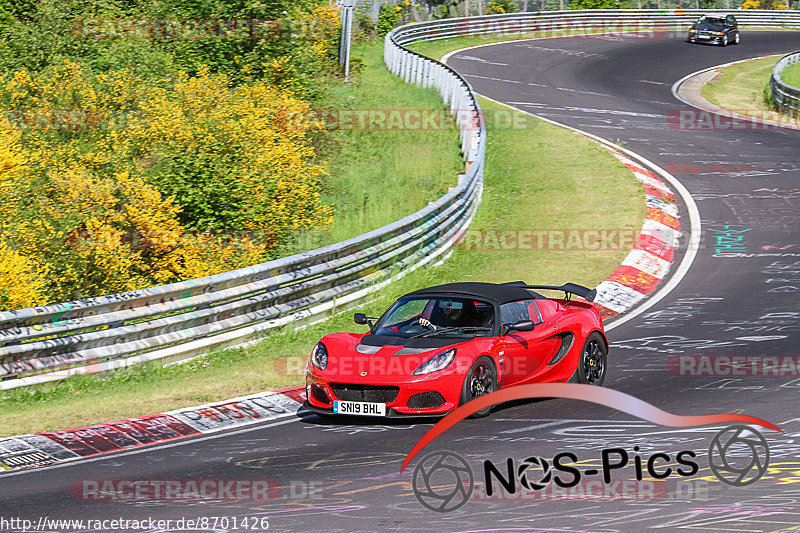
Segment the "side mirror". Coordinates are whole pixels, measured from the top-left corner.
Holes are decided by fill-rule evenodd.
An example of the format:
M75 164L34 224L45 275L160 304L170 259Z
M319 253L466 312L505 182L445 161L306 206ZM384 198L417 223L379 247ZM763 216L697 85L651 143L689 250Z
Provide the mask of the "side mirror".
M506 335L514 331L532 331L534 328L534 322L529 320L524 321L520 321L509 325L506 330Z
M355 313L354 316L354 322L355 324L364 325L368 325L368 322L366 314L362 313Z

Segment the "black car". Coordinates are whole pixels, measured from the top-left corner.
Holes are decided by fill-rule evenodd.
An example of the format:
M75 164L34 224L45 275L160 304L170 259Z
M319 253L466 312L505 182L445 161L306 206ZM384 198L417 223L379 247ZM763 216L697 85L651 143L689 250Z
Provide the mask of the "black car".
M718 44L725 46L730 43L739 44L740 38L740 34L737 22L733 15L724 15L708 14L702 16L693 24L688 33L687 41L692 43L697 42L701 42Z

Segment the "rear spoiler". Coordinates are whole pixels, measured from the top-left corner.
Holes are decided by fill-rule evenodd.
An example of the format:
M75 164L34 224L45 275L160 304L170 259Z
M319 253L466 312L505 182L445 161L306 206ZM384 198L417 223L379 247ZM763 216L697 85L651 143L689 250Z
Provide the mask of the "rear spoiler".
M561 286L529 285L524 285L524 288L536 290L539 289L544 289L565 291L567 303L571 299L571 295L576 295L592 303L597 293L596 289L592 289L572 283L567 283Z

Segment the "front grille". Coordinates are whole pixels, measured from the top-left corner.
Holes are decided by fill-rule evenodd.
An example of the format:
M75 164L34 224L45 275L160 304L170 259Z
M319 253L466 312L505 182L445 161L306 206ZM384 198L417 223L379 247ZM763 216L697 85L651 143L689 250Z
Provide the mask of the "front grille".
M335 396L341 400L348 401L359 401L383 403L390 403L394 401L399 392L399 387L395 386L331 383L330 386Z
M312 385L312 395L318 402L326 404L330 403L330 400L323 388L316 384Z
M419 393L411 396L406 404L410 408L423 409L430 408L434 408L442 405L445 401L443 397L440 393L433 391Z

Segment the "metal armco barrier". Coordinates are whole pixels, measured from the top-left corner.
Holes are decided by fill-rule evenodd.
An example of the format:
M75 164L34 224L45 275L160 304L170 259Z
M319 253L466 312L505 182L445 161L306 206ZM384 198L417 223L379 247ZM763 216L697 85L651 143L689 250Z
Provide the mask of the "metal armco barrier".
M707 11L689 10L616 10L612 11L563 11L462 18L410 24L394 29L385 38L384 60L391 71L410 83L437 89L457 120L467 169L455 188L425 208L391 224L340 243L247 268L198 279L131 292L0 313L0 390L60 378L73 374L101 371L168 356L184 356L242 343L274 327L325 314L376 291L398 277L445 254L467 227L480 200L483 183L486 131L480 107L470 85L449 67L404 48L415 42L470 35L523 35L540 32L629 31L687 30L689 23ZM800 13L787 11L739 11L735 14L743 26L800 28Z
M626 33L632 36L639 32L643 38L656 38L668 32L686 34L692 22L707 13L733 13L741 26L767 28L800 28L800 11L774 10L686 10L630 9L626 10L577 10L551 11L490 15L475 17L448 19L410 24L393 30L394 42L398 45L403 46L426 40L433 40L465 36L488 35L532 37L568 35L578 36L584 32L596 32L614 34Z
M770 82L772 97L776 104L780 109L789 111L795 114L800 114L800 88L795 87L782 82L781 75L784 69L788 66L800 62L800 51L787 55L780 59L773 67Z

